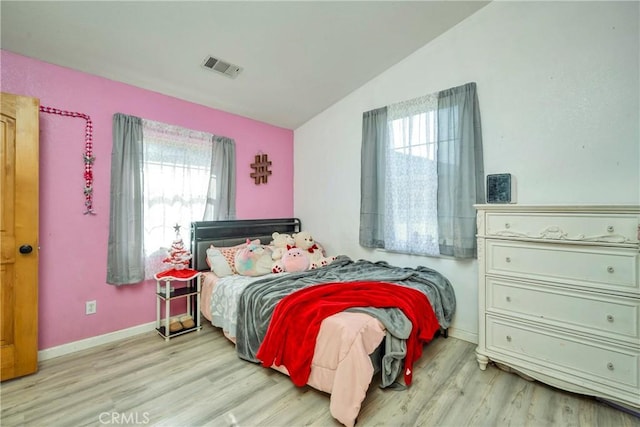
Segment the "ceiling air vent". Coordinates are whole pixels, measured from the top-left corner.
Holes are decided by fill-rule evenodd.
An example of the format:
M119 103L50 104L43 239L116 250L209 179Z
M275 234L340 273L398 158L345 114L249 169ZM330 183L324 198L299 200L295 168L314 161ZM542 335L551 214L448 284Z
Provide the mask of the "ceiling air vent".
M236 65L229 63L217 58L210 56L205 58L203 63L203 67L213 71L231 78L235 78L242 70L242 68Z

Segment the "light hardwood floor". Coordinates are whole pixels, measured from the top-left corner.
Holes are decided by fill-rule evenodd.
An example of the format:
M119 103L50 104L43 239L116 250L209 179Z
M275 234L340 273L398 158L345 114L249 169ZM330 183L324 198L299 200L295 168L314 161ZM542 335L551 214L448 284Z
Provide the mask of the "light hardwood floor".
M329 396L308 387L296 388L285 375L238 359L232 346L217 329L207 324L202 331L180 336L167 343L154 332L42 362L38 374L1 383L1 426L89 426L112 425L201 426L341 426L329 414ZM640 426L640 419L590 398L560 391L500 370L491 365L483 372L477 366L473 344L450 337L438 338L426 346L422 357L414 366L413 385L405 391L381 390L375 378L360 412L357 426L613 426Z

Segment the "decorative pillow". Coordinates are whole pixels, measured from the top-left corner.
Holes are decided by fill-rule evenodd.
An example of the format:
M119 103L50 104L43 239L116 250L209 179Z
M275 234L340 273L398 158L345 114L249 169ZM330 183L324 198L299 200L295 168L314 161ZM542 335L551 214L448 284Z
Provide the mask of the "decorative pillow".
M230 264L225 256L220 249L211 246L206 250L207 256L207 263L210 267L213 272L219 277L223 277L235 274L233 268L233 264ZM232 248L226 248L225 252L236 252L230 249Z
M237 252L248 245L244 243L231 247L216 247L212 245L206 250L207 256L206 262L214 273L219 277L223 277L234 274L238 274L238 273L235 267L235 257ZM260 245L260 240L257 239L249 243Z
M256 244L247 240L247 244L236 252L235 259L235 268L238 274L248 276L259 276L271 273L272 261L272 251L270 247L259 244Z

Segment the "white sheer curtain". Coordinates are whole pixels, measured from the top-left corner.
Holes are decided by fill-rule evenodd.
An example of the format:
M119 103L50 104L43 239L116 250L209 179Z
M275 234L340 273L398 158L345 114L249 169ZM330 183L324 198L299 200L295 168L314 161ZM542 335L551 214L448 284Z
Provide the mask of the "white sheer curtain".
M148 120L143 120L144 144L144 225L145 275L147 279L168 266L162 266L162 259L175 237L174 226L178 223L185 247L189 247L190 222L197 220L203 220L211 176L212 150L212 135Z
M438 237L437 186L438 181L437 164L437 118L436 114L438 99L437 94L433 94L388 106L389 142L386 153L385 226L385 246L386 250L426 255L439 255Z

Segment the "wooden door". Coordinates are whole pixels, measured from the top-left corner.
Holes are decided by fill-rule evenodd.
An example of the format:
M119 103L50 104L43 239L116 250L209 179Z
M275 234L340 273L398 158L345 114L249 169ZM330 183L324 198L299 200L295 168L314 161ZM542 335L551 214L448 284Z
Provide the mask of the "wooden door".
M0 130L0 162L2 169L0 175L0 331L0 381L37 372L38 331L38 263L39 123L39 99L1 93Z

